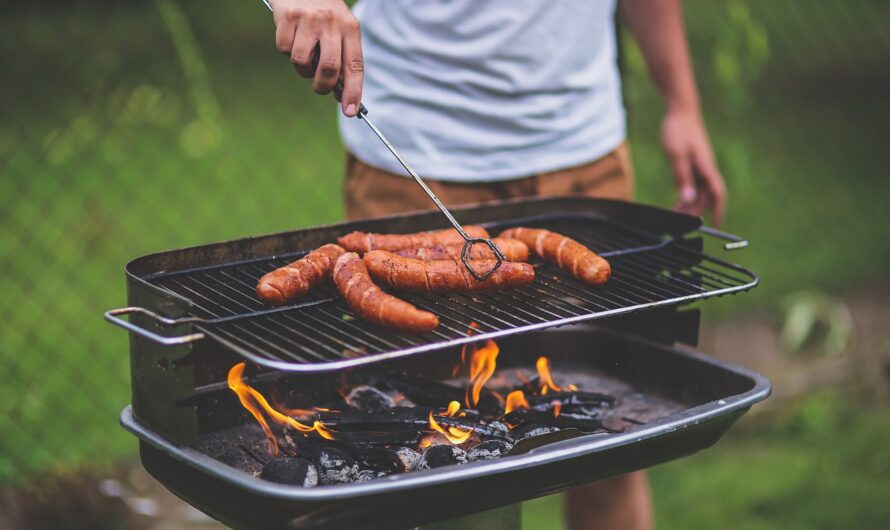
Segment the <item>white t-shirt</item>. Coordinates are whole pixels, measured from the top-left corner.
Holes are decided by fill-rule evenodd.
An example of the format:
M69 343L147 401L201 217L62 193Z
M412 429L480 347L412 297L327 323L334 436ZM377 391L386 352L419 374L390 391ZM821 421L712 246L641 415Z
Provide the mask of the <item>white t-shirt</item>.
M616 62L614 20L615 0L360 0L353 11L361 23L365 70L363 99L374 122L422 177L448 181L481 182L513 179L585 164L613 151L625 139L625 117ZM340 129L346 148L365 163L401 175L406 173L364 123L341 116Z

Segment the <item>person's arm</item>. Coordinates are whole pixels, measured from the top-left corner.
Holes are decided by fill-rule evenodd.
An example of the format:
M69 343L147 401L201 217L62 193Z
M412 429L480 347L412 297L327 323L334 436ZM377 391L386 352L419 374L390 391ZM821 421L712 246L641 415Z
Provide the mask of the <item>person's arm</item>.
M297 72L305 78L314 78L313 89L320 94L329 94L342 74L343 81L342 108L345 116L354 117L361 102L363 75L363 57L361 47L359 23L343 0L270 0L276 29L276 47L283 53L289 55ZM317 44L320 50L317 70L313 68L313 57Z
M698 216L712 210L714 224L719 225L723 218L726 200L726 192L724 182L716 163L700 110L699 99L686 40L680 0L622 0L622 10L646 61L651 75L665 102L666 112L661 131L662 146L670 160L678 187L678 209Z

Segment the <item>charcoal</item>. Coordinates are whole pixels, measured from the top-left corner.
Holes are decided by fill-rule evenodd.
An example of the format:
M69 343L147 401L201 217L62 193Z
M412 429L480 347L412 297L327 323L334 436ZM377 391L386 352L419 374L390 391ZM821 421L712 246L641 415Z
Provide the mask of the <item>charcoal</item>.
M513 448L511 443L501 440L487 440L476 445L471 450L467 452L467 457L470 462L482 460L495 459L503 456Z
M317 485L319 477L316 467L308 460L301 458L279 458L268 463L264 466L260 474L260 478L277 483L307 487L313 487Z
M424 451L420 464L420 469L425 469L436 468L451 465L456 465L468 463L467 453L459 447L452 445L433 445Z
M605 394L581 391L574 392L568 391L560 391L556 392L549 392L543 395L527 395L527 400L532 408L538 410L550 410L554 401L559 401L563 409L580 408L593 410L612 407L615 403L615 398Z
M495 439L512 440L511 434L493 426L484 424L466 421L462 418L442 416L434 416L435 421L444 427L455 427L462 430L473 430L473 438L477 440Z
M364 447L351 447L349 450L350 455L353 456L363 471L368 470L376 472L392 473L404 471L404 465L402 461L394 450L386 448Z
M319 419L326 425L338 431L363 431L390 430L400 428L413 431L418 423L426 423L429 410L424 408L393 407L387 410L373 413L357 412L346 412L341 414L323 413L319 415Z
M254 474L258 474L266 462L275 458L269 451L269 445L263 432L259 425L255 422L207 434L202 437L200 448L202 452L232 467Z
M401 466L404 471L411 471L416 469L420 466L421 456L419 453L408 447L400 447L394 450L394 455L399 459Z
M522 439L534 437L558 431L559 429L555 427L538 423L528 423L517 428L513 433L518 439Z
M492 429L499 431L503 433L509 433L509 429L508 425L500 421L492 421L487 423L487 426Z
M504 420L512 424L525 423L544 424L558 428L575 428L583 432L593 432L603 429L603 425L600 418L582 414L562 412L559 416L554 417L552 411L540 411L532 409L520 409L511 412L504 417Z
M359 431L337 431L335 434L337 441L344 445L361 448L382 448L407 445L413 445L419 442L422 435L419 431L419 427L416 426L410 429L395 428L391 430Z
M345 398L346 402L351 406L363 412L370 413L384 412L394 407L395 403L391 397L377 388L367 385L360 385L353 388Z
M390 382L390 384L417 405L429 407L442 407L453 401L464 402L466 389L461 387L457 387L444 383L407 374L395 374ZM486 416L497 416L502 409L500 402L489 390L483 388L477 407L479 412Z
M385 412L369 414L361 413L347 413L323 417L324 424L336 431L335 435L338 441L356 443L363 441L370 443L390 442L390 445L410 445L411 440L418 441L419 431L429 431L429 409L396 407ZM483 439L495 438L510 439L510 434L497 428L460 417L434 416L436 421L444 427L454 427L464 430L472 430L476 438Z
M357 481L359 470L359 466L355 459L343 450L333 447L324 447L318 453L314 460L318 473L320 483L325 485L347 483Z

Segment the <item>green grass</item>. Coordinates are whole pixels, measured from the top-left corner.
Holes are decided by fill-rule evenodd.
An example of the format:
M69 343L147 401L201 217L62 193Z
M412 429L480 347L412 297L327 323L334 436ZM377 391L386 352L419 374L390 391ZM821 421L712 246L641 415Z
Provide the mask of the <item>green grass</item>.
M315 96L274 49L271 21L259 2L229 0L210 4L184 3L188 21L206 73L206 85L192 83L154 2L40 9L25 4L0 17L0 61L9 69L0 88L0 412L0 483L24 481L34 474L61 468L102 465L133 454L134 439L116 426L116 415L129 400L128 346L125 334L101 320L103 310L125 304L123 266L129 259L153 251L331 222L343 217L339 197L343 155L336 129L334 102ZM880 278L890 260L886 197L890 196L890 156L881 127L890 117L885 100L890 41L879 21L887 18L888 5L873 0L837 1L804 10L793 3L688 0L690 32L711 134L732 195L726 229L750 238L751 249L728 256L759 271L764 282L753 294L707 303L707 313L725 316L739 311L772 309L783 295L805 287L842 293ZM839 467L830 474L819 466L837 451L844 466L857 456L845 436L828 434L816 445L806 431L771 434L766 438L656 469L652 477L664 526L754 526L766 520L793 525L779 503L801 487L796 512L805 521L848 521L871 522L869 488L881 489L867 472L859 480ZM672 202L671 177L655 141L661 109L635 50L627 47L627 90L631 132L641 200L666 206ZM862 435L862 451L881 452L876 438ZM788 472L762 483L752 479L788 465ZM816 499L810 515L802 514L804 493Z

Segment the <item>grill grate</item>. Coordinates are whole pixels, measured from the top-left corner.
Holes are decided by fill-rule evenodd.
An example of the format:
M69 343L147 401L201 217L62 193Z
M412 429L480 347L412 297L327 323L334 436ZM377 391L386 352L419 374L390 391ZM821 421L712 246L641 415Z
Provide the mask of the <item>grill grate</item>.
M554 266L536 262L537 278L532 284L512 291L442 295L398 293L400 297L440 316L440 327L423 335L410 335L387 330L353 317L333 286L327 284L313 291L293 305L272 309L258 300L254 292L257 278L304 255L306 251L275 257L157 274L145 278L152 283L188 299L194 304L189 315L202 320L194 327L257 364L280 370L299 371L331 370L458 345L467 342L555 326L747 290L756 285L757 277L747 269L707 256L679 239L652 235L595 216L573 215L521 220L489 225L492 233L517 225L547 228L576 239L609 259L614 273L607 284L596 288L584 285Z

